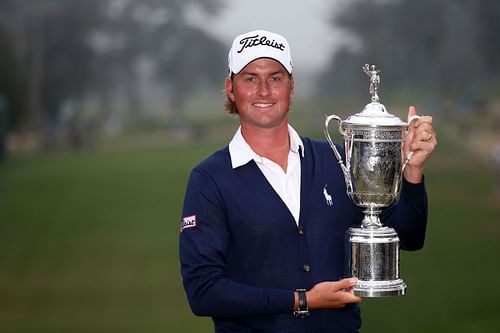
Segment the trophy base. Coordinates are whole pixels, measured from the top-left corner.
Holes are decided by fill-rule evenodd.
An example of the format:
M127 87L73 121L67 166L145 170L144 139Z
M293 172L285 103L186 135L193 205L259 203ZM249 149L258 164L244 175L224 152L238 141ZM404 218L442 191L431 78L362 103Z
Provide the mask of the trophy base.
M348 274L358 278L358 282L354 287L353 291L356 296L370 297L400 296L405 294L406 289L406 285L400 277L399 272L399 239L394 229L387 227L381 227L379 228L350 228L347 233L348 252L349 257L348 261L350 265Z
M356 285L353 290L354 295L361 297L377 297L400 296L405 295L406 288L406 284L400 279L392 281L358 281Z

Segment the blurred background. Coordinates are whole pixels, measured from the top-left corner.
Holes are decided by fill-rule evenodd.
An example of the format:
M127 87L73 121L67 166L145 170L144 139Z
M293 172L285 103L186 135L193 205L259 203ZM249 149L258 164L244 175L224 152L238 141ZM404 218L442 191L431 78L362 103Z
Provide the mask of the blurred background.
M406 297L366 300L363 305L363 332L492 332L500 329L500 287L497 282L500 247L500 15L500 2L492 0L473 1L391 0L311 0L302 2L201 0L0 0L0 332L213 332L210 318L197 318L190 312L181 284L178 259L178 232L184 191L191 168L215 150L227 144L238 126L238 119L223 110L227 54L232 39L240 33L260 28L284 34L291 44L295 70L296 90L290 120L300 134L321 139L324 116L333 113L344 117L361 111L369 101L368 79L360 67L373 62L381 71L380 99L392 113L406 119L407 105L416 105L418 113L432 115L440 143L425 172L430 202L428 237L423 251L401 254L402 276L409 286Z

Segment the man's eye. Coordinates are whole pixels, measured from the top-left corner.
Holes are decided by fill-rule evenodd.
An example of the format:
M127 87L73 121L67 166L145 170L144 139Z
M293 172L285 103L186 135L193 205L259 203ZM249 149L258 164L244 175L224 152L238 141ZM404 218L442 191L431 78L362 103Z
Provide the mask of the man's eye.
M281 81L281 77L279 76L272 76L271 79L272 82L277 82Z

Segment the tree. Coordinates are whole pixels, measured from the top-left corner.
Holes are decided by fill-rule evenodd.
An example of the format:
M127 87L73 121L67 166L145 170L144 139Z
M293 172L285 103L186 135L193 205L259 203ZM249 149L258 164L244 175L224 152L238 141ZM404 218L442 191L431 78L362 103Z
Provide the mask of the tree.
M6 36L14 57L15 67L18 71L16 77L26 82L23 93L26 103L18 108L14 107L15 114L14 119L21 120L24 124L36 129L57 118L63 103L70 98L80 98L88 87L91 80L89 74L92 61L92 51L87 42L87 34L96 26L99 16L100 1L96 0L81 1L77 0L52 0L43 2L33 1L29 7L15 1L7 1L0 9L0 15L7 19L1 29Z
M137 86L138 78L137 66L144 58L153 63L158 78L171 92L171 102L179 109L188 96L187 91L194 89L204 82L212 85L214 73L212 64L218 59L225 59L217 52L223 48L209 46L219 42L201 30L187 23L187 13L195 7L207 15L215 15L223 0L61 0L31 1L28 7L24 1L4 0L0 4L0 43L6 45L6 52L0 53L0 69L5 68L10 72L0 78L0 86L16 87L17 100L26 102L12 103L17 126L23 125L38 130L58 125L63 107L69 103L80 106L93 94L102 95L101 100L106 100L118 86L124 88L133 114L140 115L142 96Z
M359 94L360 89L366 89L366 80L360 69L363 64L368 62L377 64L383 70L384 80L383 89L389 90L416 89L437 92L446 96L459 96L465 94L477 94L482 83L498 76L500 68L497 60L500 55L500 48L492 41L500 32L500 5L493 0L475 2L462 0L445 2L429 0L414 1L408 0L376 1L358 0L349 2L339 14L331 22L355 38L357 47L348 45L338 51L331 63L330 69L323 75L318 86L328 88L329 95L339 95L355 91Z
M0 55L0 82L0 98L3 99L6 115L2 120L9 122L6 124L1 124L1 128L15 128L21 120L22 114L19 110L26 110L24 91L26 90L26 83L16 62L15 56L10 44L4 34L0 33Z
M137 68L140 61L146 59L152 62L156 79L165 85L165 94L168 94L171 108L173 112L169 120L170 126L178 126L182 124L182 107L188 97L198 88L219 84L220 80L216 68L224 68L225 53L222 44L202 30L188 23L187 13L195 8L210 16L216 15L222 4L222 0L147 0L137 1L115 0L108 3L107 20L101 30L101 39L118 41L113 47L102 50L99 61L104 64L106 80L113 86L117 79L121 82L125 82L124 88L127 92L128 102L137 118L142 108L143 97L135 85L137 81ZM107 99L112 89L109 85L105 87L101 86L102 98Z

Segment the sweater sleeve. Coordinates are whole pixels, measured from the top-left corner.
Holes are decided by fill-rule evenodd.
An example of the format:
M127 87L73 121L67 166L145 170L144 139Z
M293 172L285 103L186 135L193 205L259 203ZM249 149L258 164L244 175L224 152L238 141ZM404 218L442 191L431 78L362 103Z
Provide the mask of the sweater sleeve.
M402 249L411 251L423 248L425 238L428 213L428 204L426 191L424 183L414 184L410 183L403 178L401 193L398 202L383 211L381 218L383 224L392 227L397 231L400 241L400 245Z
M194 314L201 316L226 317L233 316L255 315L285 313L292 311L294 302L293 291L268 288L262 288L240 283L227 277L227 269L226 264L228 245L231 240L231 236L226 219L225 202L218 186L211 176L202 170L196 169L191 174L187 187L184 203L179 245L179 251L183 283L189 303Z

